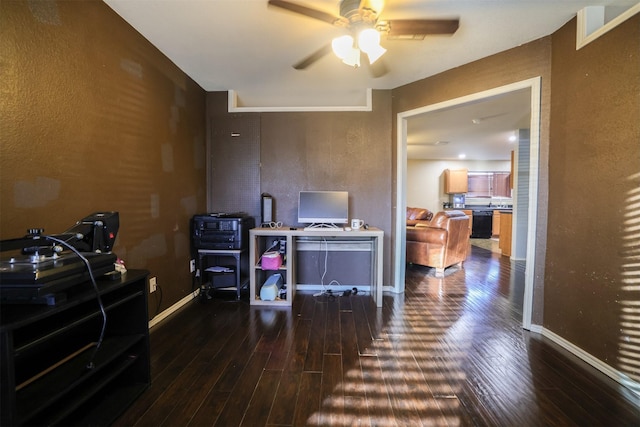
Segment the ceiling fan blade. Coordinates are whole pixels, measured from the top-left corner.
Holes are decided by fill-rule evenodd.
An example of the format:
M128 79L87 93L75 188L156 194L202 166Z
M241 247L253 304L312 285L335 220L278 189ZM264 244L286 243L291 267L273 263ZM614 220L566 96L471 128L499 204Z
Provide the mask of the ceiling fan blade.
M293 65L293 68L297 70L303 70L305 69L320 59L324 56L331 52L332 49L331 44L327 44L314 52L297 63Z
M386 30L387 38L406 38L410 36L420 36L436 34L452 34L456 32L459 26L459 19L426 19L424 20L394 20L386 21L386 28L382 28L384 33Z
M385 4L385 0L368 0L367 2L370 8L374 10L379 15L381 14L384 8Z
M269 0L268 5L273 6L288 10L292 12L323 21L333 25L342 19L325 12L310 8L297 4L282 0Z
M369 64L368 69L369 67L369 72L372 77L377 78L381 77L385 75L389 72L389 69L384 59L385 58L380 58L372 64ZM365 63L367 62L369 61L365 61Z

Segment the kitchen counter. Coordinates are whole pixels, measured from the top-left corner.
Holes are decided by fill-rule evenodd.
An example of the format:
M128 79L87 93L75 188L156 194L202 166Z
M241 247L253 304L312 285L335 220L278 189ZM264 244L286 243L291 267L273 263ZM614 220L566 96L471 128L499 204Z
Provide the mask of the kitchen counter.
M478 211L495 211L508 212L512 212L512 207L487 206L477 205L468 205L463 209L467 210Z

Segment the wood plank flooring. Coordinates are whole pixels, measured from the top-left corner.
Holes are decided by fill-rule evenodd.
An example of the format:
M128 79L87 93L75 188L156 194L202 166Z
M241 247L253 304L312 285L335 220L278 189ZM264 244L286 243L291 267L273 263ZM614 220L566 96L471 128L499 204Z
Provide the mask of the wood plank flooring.
M403 295L385 295L383 307L378 309L364 293L346 297L332 297L298 293L291 309L251 308L246 300L236 302L233 295L220 295L206 303L194 302L151 330L152 385L115 423L120 426L510 426L640 426L640 407L636 397L626 397L614 382L541 336L521 329L524 272L522 266L485 249L474 247L463 270L449 272L444 279L435 278L430 268L408 265L406 291Z

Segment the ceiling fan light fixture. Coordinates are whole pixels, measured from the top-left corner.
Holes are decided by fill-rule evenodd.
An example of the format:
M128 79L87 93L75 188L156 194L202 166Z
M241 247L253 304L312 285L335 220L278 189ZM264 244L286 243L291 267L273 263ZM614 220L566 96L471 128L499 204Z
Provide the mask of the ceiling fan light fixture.
M380 14L384 6L385 0L333 0L339 2L339 16L311 7L304 6L290 0L268 0L268 4L301 15L327 23L352 33L353 36L360 30L366 30L355 42L353 38L344 36L333 40L332 47L335 54L346 63L355 66L359 65L361 53L360 49L368 55L371 64L377 61L387 51L380 44L380 33L384 34L387 40L392 39L409 39L422 40L427 35L438 34L453 35L459 27L459 19L412 19L380 20ZM300 70L305 69L329 52L329 45L323 47L294 65L295 69ZM387 71L380 72L387 67L374 67L379 70L373 72L379 77Z
M368 53L376 48L380 47L380 36L379 32L372 28L367 28L358 33L358 45L360 49L366 53Z
M342 58L342 62L352 67L357 68L360 66L360 58L361 54L360 50L355 48L351 48L351 49L345 58Z
M358 45L361 50L366 53L369 59L369 63L372 64L378 60L387 50L380 45L380 33L373 28L367 28L360 32L358 36Z
M332 39L332 49L337 57L343 60L349 56L349 55L353 55L352 51L354 50L353 45L354 39L349 35L345 35Z
M378 60L387 50L381 46L378 46L377 48L372 51L367 52L367 55L369 59L369 63L372 64Z

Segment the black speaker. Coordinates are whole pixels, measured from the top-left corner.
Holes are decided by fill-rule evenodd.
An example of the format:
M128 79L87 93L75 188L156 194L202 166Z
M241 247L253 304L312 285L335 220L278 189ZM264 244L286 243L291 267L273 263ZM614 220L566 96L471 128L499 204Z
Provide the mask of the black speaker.
M263 225L274 221L273 210L273 198L270 194L266 193L262 193L261 198L261 216L262 220L261 221Z

